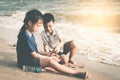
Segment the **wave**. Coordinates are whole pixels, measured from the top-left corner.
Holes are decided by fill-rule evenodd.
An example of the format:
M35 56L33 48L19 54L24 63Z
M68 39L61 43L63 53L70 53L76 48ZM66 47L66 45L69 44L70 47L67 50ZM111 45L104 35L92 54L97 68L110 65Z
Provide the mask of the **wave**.
M57 24L58 27L57 28L61 30L62 30L62 34L64 34L64 37L65 41L71 40L75 40L77 42L78 46L78 51L77 53L87 56L89 60L92 60L100 62L109 64L118 65L120 66L120 49L119 51L120 47L120 34L116 33L113 33L108 30L109 29L102 27L104 28L96 28L84 27L84 26L79 24L65 23L61 23ZM69 37L68 35L69 32Z
M13 14L8 16L0 16L0 27L2 27L16 30L20 29L21 25L22 27L24 16L25 16L25 12L23 11L17 11Z

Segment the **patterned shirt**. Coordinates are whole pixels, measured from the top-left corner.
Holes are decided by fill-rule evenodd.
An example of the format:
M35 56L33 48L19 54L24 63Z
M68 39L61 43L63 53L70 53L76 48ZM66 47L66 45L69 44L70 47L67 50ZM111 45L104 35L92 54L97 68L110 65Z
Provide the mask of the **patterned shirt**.
M49 47L51 52L54 48L55 48L58 43L59 45L60 39L62 39L60 32L59 32L56 30L54 30L52 35L51 35L47 32L46 31L42 31L41 36L43 44L47 44Z

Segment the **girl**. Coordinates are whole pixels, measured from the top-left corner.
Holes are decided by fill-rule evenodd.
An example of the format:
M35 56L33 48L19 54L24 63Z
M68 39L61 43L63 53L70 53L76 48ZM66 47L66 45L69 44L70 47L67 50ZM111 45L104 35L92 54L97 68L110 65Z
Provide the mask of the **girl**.
M23 65L35 66L39 67L37 66L44 68L48 67L53 69L55 71L64 73L73 75L74 76L79 77L84 79L88 77L88 76L87 72L79 72L68 68L62 65L57 62L51 57L44 56L43 54L48 54L43 52L42 53L38 51L36 41L35 43L35 38L33 33L36 32L37 32L39 26L40 27L42 24L42 13L37 10L32 10L28 12L27 12L24 20L24 24L21 29L18 35L17 47L16 49L17 53L17 57L18 65L21 69Z

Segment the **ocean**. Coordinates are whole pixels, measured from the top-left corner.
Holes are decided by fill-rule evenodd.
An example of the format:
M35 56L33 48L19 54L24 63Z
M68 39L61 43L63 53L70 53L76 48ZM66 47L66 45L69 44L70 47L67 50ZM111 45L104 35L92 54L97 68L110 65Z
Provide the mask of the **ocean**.
M96 61L108 64L116 65L120 66L120 0L0 0L0 33L0 37L4 38L4 34L6 36L8 36L4 39L7 39L9 41L10 38L14 40L10 43L12 44L15 42L16 42L17 37L16 37L19 30L23 24L23 20L26 12L32 9L37 9L44 13L48 12L53 14L55 16L56 20L56 25L55 23L56 29L62 30L61 31L64 35L63 37L65 41L71 40L75 40L76 41L78 45L78 49L77 53L78 53L85 56L90 60ZM43 28L41 27L38 33L39 34ZM4 33L4 29L8 31L8 33ZM9 31L12 31L11 34L9 34ZM15 30L15 34L14 32ZM13 33L13 37L12 35Z

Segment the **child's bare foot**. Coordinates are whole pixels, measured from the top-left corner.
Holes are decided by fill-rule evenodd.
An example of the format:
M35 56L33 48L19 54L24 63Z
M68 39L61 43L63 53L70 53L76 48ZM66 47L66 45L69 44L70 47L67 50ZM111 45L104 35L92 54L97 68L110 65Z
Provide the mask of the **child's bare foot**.
M75 64L77 63L73 60L71 59L70 58L69 63L74 64Z
M89 77L88 72L79 72L75 74L74 75L74 76L80 78L84 79L88 79Z

